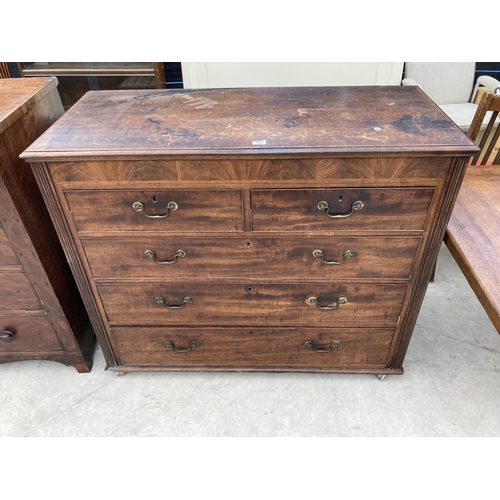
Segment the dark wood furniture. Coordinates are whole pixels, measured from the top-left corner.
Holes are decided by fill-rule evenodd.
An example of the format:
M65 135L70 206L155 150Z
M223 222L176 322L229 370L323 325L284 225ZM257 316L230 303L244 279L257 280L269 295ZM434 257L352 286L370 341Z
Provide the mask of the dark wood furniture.
M486 130L480 143L481 153L476 154L467 170L446 232L444 241L458 264L498 332L500 333L500 174L500 153L491 154L500 134L500 126L494 124L500 110L500 91L496 96L491 92L483 95L468 135L472 140L476 138L487 111L492 113Z
M0 79L0 363L24 360L52 360L74 366L79 372L89 372L92 365L92 351L94 335L70 269L29 165L19 158L19 154L58 118L63 112L56 86L57 80L52 78L27 79Z
M306 87L170 91L90 92L21 156L31 163L70 262L99 339L108 367L117 370L248 370L401 374L403 361L467 161L477 148L418 87Z

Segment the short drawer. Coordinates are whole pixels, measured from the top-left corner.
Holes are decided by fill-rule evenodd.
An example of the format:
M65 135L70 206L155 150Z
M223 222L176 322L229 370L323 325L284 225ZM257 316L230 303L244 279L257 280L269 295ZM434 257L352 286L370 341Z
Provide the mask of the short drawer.
M11 310L27 310L42 309L41 305L28 277L22 272L0 272L0 309Z
M7 237L2 228L0 222L0 267L5 266L13 266L20 265L16 255L13 250Z
M409 279L413 263L420 241L420 237L374 237L370 236L350 237L276 238L224 238L156 237L145 235L138 237L108 238L81 238L95 279L106 279L196 277L236 277L263 278L275 276L308 279L348 278L367 279Z
M28 315L10 315L0 315L0 355L22 352L36 352L40 353L44 352L61 351L63 350L59 340L47 316L30 314Z
M251 190L252 230L257 231L334 231L339 230L362 231L382 230L386 231L423 230L434 193L434 188L369 188L365 189L309 189Z
M243 216L241 191L235 190L170 190L166 191L112 190L67 190L65 194L78 231L152 231L156 232L169 231L197 232L210 231L241 231L243 227Z
M268 367L269 368L307 369L311 371L332 368L384 368L394 333L393 329L367 329L266 328L114 328L111 331L111 340L120 365L126 365L177 367L184 369L188 367L222 367L247 369Z
M97 284L110 322L114 324L134 325L238 324L276 323L295 324L315 322L329 324L396 325L406 289L404 285L307 283L279 284L245 283L235 284L184 283L129 283Z

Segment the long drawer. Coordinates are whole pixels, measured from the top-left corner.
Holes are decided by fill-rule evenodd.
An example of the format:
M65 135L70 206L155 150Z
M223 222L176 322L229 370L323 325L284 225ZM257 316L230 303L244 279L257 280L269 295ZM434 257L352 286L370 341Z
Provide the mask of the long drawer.
M433 188L367 188L363 189L256 189L251 191L252 227L253 231L332 231L336 230L359 231L381 230L386 231L423 230L434 192Z
M242 197L240 190L158 190L154 191L132 190L67 190L65 195L78 231L187 231L191 232L214 231L241 231L243 227Z
M276 328L258 328L112 328L110 338L114 346L119 364L124 365L186 367L233 367L244 368L259 367L327 369L332 368L384 368L394 333L393 329L380 329Z
M249 284L183 283L102 283L97 286L111 324L134 325L176 324L180 325L193 324L256 324L271 323L296 324L313 322L332 324L396 325L406 289L404 285L311 283L273 284L253 283Z
M306 279L353 278L370 279L409 279L415 255L420 241L420 237L315 237L307 239L301 238L224 238L154 237L145 235L140 237L108 238L81 238L95 279L105 279L196 277L247 277L251 278L288 277Z
M0 310L27 310L42 309L40 302L26 274L22 272L0 272Z
M63 351L62 347L54 329L47 316L32 314L20 315L0 314L0 355L5 354L11 354L17 352L42 352Z

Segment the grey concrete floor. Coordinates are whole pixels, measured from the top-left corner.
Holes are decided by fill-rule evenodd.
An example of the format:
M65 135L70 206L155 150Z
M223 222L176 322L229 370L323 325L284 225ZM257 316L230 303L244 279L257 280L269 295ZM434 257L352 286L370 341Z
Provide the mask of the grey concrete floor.
M0 436L93 437L110 436L288 436L293 437L340 436L500 436L500 338L445 246L440 251L435 281L429 286L408 351L402 376L389 376L382 382L370 375L234 373L129 373L122 377L104 369L104 358L98 348L91 374L78 374L73 368L52 362L28 361L0 365Z

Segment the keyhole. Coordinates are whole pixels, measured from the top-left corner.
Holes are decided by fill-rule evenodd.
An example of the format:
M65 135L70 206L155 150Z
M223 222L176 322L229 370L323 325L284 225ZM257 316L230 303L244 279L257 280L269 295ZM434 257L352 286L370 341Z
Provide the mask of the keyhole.
M157 198L154 196L152 196L152 201L153 203L157 203Z
M250 248L251 244L252 243L248 242L246 244L246 248Z
M247 290L249 290L247 291L251 293L252 292L252 288L250 286Z
M342 202L343 198L343 195L339 195L338 201L341 202Z
M250 330L249 335L253 335L253 332L251 331Z

